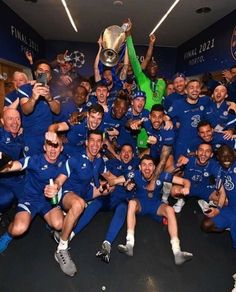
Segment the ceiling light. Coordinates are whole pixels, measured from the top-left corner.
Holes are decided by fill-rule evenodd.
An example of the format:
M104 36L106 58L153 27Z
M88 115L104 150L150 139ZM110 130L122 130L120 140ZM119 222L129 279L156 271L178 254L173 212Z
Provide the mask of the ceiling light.
M154 33L161 24L162 24L169 14L174 8L180 0L176 0L172 5L161 19L156 26L149 35L149 36Z
M123 1L119 0L114 0L113 3L114 6L123 6Z
M72 17L69 9L65 0L61 0L62 3L66 11L68 17L72 26L76 32L78 32L77 28Z
M211 12L211 8L209 7L202 7L198 9L195 11L195 12L199 14L206 14L210 12Z

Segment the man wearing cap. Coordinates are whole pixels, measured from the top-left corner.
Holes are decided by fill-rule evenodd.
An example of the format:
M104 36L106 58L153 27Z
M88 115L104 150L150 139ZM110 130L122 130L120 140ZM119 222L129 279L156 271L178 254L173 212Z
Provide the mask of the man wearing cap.
M145 108L146 96L145 92L139 90L135 90L131 95L131 105L126 115L128 121L126 125L126 128L123 128L121 132L121 136L123 134L124 140L125 138L124 142L129 143L135 148L136 146L137 148L137 134L140 132L142 125L143 122L148 120L149 116L149 111ZM135 128L131 125L135 124Z
M147 75L143 72L140 64L137 58L132 39L131 34L131 30L132 24L130 20L128 20L129 27L126 33L127 39L126 39L128 50L129 58L136 78L137 84L140 88L140 89L146 93L146 101L145 108L150 110L153 104L161 104L164 94L166 86L165 82L162 78L158 78L158 67L156 62L152 60L147 65L146 69ZM138 146L142 148L147 148L147 133L143 130L140 134L138 138Z
M186 82L186 78L184 74L182 73L176 73L173 77L173 84L175 92L174 92L166 97L165 96L164 103L165 104L163 104L166 111L170 110L169 109L172 105L175 100L184 99L182 98L186 97L185 90Z

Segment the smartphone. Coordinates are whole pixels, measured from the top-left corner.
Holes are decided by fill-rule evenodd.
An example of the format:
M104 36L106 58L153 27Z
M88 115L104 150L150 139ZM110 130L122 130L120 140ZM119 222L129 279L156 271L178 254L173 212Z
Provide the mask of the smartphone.
M13 161L13 159L9 156L6 154L2 152L0 152L0 169L5 168L3 167L7 165L5 164L7 164L11 161Z
M37 83L41 83L43 85L41 86L46 86L47 84L47 74L45 73L38 73L37 76Z

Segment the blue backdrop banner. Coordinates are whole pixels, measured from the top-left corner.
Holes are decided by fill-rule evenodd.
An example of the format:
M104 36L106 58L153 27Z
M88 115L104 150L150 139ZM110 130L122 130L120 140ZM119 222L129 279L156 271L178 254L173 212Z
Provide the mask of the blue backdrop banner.
M68 53L76 56L78 60L78 65L77 65L80 74L87 77L93 75L93 66L95 58L97 54L98 48L98 44L89 43L61 41L46 41L46 49L47 57L50 61L55 59L58 54L63 53L67 50L69 51ZM176 60L176 56L177 48L154 47L154 58L158 63L160 70L160 75L161 75L167 78L171 78L175 71ZM147 46L135 46L138 57L142 61L145 55L147 50Z
M226 69L235 64L236 64L236 10L230 14L226 16L178 48L177 59L177 71L183 72L187 75L193 75L201 73Z
M0 22L0 37L1 41L0 50L0 58L8 60L22 65L29 66L29 64L25 56L25 51L29 49L32 53L35 59L41 58L45 55L44 46L44 39L36 32L29 25L10 9L7 5L0 1L0 9L1 13Z

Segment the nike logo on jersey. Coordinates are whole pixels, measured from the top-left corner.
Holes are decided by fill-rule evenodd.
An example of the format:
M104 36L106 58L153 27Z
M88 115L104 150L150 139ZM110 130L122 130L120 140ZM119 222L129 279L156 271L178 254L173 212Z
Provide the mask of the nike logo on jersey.
M44 165L41 169L41 170L45 170L48 169L48 165Z

